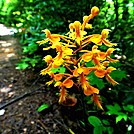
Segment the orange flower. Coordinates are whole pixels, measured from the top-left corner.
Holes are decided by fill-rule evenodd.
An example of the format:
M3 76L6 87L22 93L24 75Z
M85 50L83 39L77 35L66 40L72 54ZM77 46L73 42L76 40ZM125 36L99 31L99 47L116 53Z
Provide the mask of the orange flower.
M60 103L61 103L65 101L67 95L67 91L62 85L60 92L59 104Z
M51 64L49 63L53 62L52 57L51 55L48 55L43 58L45 61L46 62L48 63L46 64Z
M49 40L50 42L55 43L60 41L60 39L61 35L55 34L51 34L51 32L47 29L41 31L45 32L46 36Z
M92 99L95 104L101 109L103 110L103 107L101 105L99 96L97 94L93 94Z
M90 41L98 45L102 45L103 42L106 46L110 47L118 45L115 43L111 43L107 40L106 39L108 35L110 30L106 29L103 29L100 36L100 34L93 34L92 37L89 38Z
M49 72L52 67L52 63L50 63L48 67L40 71L42 72L39 74L44 75L45 75Z
M95 93L98 94L99 94L99 90L96 88L92 86L86 81L82 86L84 90L84 94L87 96L89 96Z
M69 77L63 81L62 85L66 87L67 88L71 88L72 87L74 82L69 78L71 77Z
M92 16L97 16L99 13L99 8L95 6L93 8L92 6L91 12Z
M69 26L70 30L71 31L66 34L69 34L69 37L76 41L78 45L82 45L80 44L81 40L82 42L83 36L87 34L87 32L81 30L81 23L79 21L75 21L75 22L70 24ZM74 30L76 31L73 31Z
M97 77L102 78L105 76L106 76L107 81L108 81L113 85L119 84L119 83L112 79L110 75L109 74L114 70L116 70L116 68L112 67L108 67L106 70L100 69L99 68L94 72Z
M80 81L81 85L84 90L84 94L87 96L88 96L95 93L98 94L99 92L100 91L96 88L95 88L88 83L87 79L84 75L84 74L83 72L80 76Z
M62 78L64 74L57 74L55 75L54 76L54 80L56 81L60 81Z
M109 74L106 74L106 78L108 82L109 81L112 85L116 85L120 83L116 82L114 79L113 80Z
M74 25L75 32L76 36L75 34L77 41L77 43L80 44L81 36L81 23L79 21L75 21L73 25Z
M105 76L106 72L106 70L100 69L99 68L94 72L97 77L102 78Z
M88 24L89 20L90 20L94 17L98 15L99 11L99 8L95 6L93 8L92 6L91 13L89 16L84 16L83 18L82 31L84 31L84 29Z
M93 17L91 13L89 16L84 16L83 19L82 30L83 32L90 19L93 19L91 18Z
M82 60L84 60L86 62L93 60L94 63L100 67L101 67L100 60L103 61L101 60L105 60L106 56L105 58L105 53L100 51L101 50L96 49L99 47L95 45L92 47L92 51L87 51L87 53L84 53L82 56ZM86 51L84 50L80 51L82 52Z
M77 77L81 75L83 73L86 75L88 75L90 72L88 68L84 67L80 67L80 64L78 64L78 69L76 66L75 69L73 72L73 76Z
M84 53L82 56L82 60L84 60L86 62L91 61L93 57L93 54L90 50L88 53Z
M109 74L114 70L116 70L116 68L112 67L108 67L107 70L106 77L107 81L109 81L112 85L116 85L119 84L119 83L112 79L110 75Z
M101 33L102 34L85 35L88 33L83 29L88 28L92 28L92 25L88 23L93 17L97 16L99 12L99 8L95 6L91 9L91 13L89 16L85 16L83 17L83 21L82 25L79 21L75 21L75 22L70 24L69 27L70 31L65 35L53 34L47 29L43 30L44 31L46 35L46 39L36 42L41 45L47 42L49 42L50 46L46 48L43 48L43 50L47 50L52 49L56 50L56 55L54 58L50 55L45 56L44 59L48 66L48 67L40 71L42 75L48 74L53 79L46 83L48 85L54 83L54 87L59 87L60 89L59 103L65 106L73 106L77 103L77 99L73 96L71 96L67 93L67 89L69 88L76 87L79 89L78 90L82 89L84 94L88 96L92 95L92 98L94 102L99 108L103 110L102 105L101 107L100 99L98 95L100 91L96 88L90 85L89 81L87 76L93 71L95 75L99 78L103 78L104 77L113 85L119 84L115 80L111 78L110 73L116 68L112 67L108 67L109 63L112 62L116 62L117 60L110 57L111 53L116 49L112 48L108 48L106 52L102 52L97 48L103 44L104 44L109 47L115 46L118 44L114 43L111 43L107 38L110 30L108 29L103 29ZM68 72L62 74L58 73L54 73L52 72L54 68L57 68L61 66L61 65L68 69L66 72ZM83 50L85 47L91 43L92 45L93 43L97 44L92 46L92 50ZM91 67L87 67L87 66L89 64L85 63L91 61L95 64ZM78 52L83 52L82 56L79 55L82 55ZM75 79L78 79L77 84Z

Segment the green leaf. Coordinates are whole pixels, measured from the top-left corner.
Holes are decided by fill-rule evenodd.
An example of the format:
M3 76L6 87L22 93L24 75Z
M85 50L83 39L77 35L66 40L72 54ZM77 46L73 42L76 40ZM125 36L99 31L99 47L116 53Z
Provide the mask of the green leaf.
M121 107L116 103L113 105L108 105L106 106L109 111L108 110L107 114L114 114L118 115L120 110L121 110Z
M102 79L98 78L94 73L95 72L91 72L87 77L91 85L96 85L98 87L96 88L102 89L106 86L105 85Z
M98 127L94 127L93 134L102 134L103 128L103 126L96 126Z
M105 120L102 120L103 124L106 125L110 125L109 121Z
M108 65L111 66L112 66L116 68L121 67L123 65L119 62L112 62Z
M33 54L38 48L38 45L33 43L31 43L28 45L29 53L29 54Z
M116 123L117 123L123 119L126 121L127 121L127 115L125 114L120 114L122 115L118 115L116 118Z
M94 66L93 62L91 61L87 62L86 62L85 66L86 64L86 67L90 67Z
M116 80L120 81L124 78L126 78L126 72L124 71L119 70L115 70L111 72L110 75L114 80Z
M134 124L134 115L130 117L131 122Z
M22 49L23 47L23 52L25 53L29 52L29 50L27 46L23 46Z
M49 108L49 105L47 104L43 104L36 110L39 112L43 111L45 109Z
M30 62L33 67L37 64L35 63L38 63L38 60L36 59L32 59Z
M95 127L99 127L102 126L102 122L101 121L98 117L94 116L89 116L88 119L89 123Z
M113 130L114 131L112 127L103 127L103 129L104 133L109 134L113 134Z
M134 105L130 105L130 104L126 106L123 106L123 109L126 111L130 112L134 112Z
M18 70L23 69L25 69L30 65L24 62L21 63L18 63L16 69L20 69Z
M57 68L53 68L50 70L54 73L58 73L56 72L61 73L65 73L66 69L64 66L62 66Z

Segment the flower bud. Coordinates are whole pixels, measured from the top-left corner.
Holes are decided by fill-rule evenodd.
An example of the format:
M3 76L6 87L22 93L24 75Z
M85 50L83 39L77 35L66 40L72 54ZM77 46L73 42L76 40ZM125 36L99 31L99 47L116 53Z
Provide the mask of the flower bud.
M69 24L69 29L72 30L74 29L74 24L72 23Z
M83 18L83 22L84 21L88 20L89 16L84 16Z
M103 29L101 33L101 35L104 37L102 38L107 38L110 30L108 29Z
M48 55L44 57L44 60L48 63L50 63L52 60L52 56L50 55Z
M93 16L97 16L99 12L99 8L95 6L93 8L92 6L91 13Z
M45 31L46 37L48 37L52 34L51 33L48 29L42 30L44 33Z

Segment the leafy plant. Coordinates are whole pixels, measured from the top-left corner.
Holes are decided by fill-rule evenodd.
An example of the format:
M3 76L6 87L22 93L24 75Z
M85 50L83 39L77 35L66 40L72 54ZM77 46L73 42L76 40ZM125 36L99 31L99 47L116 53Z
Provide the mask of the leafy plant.
M84 30L87 28L92 29L92 25L88 22L99 14L99 9L96 7L92 7L90 16L84 16L82 25L78 20L69 24L70 31L63 35L57 34L52 34L48 29L42 30L46 33L46 38L42 40L36 42L41 45L49 43L43 50L45 51L50 50L54 50L56 54L54 55L48 54L42 59L49 65L44 69L40 71L43 76L47 74L53 79L45 83L49 85L53 83L55 87L60 87L59 99L59 103L65 106L74 106L77 102L77 96L84 94L86 96L87 104L88 105L92 103L92 101L101 109L103 110L100 99L99 92L106 87L104 76L107 81L113 85L119 84L113 78L121 80L126 77L126 73L118 70L114 67L118 67L120 65L117 59L113 59L112 53L116 49L112 48L118 44L109 42L106 38L108 37L109 31L108 29L103 29L101 34L89 34ZM113 132L113 128L109 126L111 124L106 120L101 121L101 120L95 116L88 116L88 122L94 127L93 132L95 134L102 134L103 132L107 132L110 134ZM121 113L118 105L115 105L116 109L114 108L115 111L112 111L111 114L115 113L120 114L117 118L117 122L123 118L126 120L125 114ZM84 99L82 96L83 108L86 114L93 111L84 109ZM84 121L80 120L81 124L86 127L86 120ZM74 97L74 95L76 88L78 91ZM106 105L108 109L111 106ZM119 74L117 77L117 73Z
M43 104L36 110L39 112L41 112L46 109L50 107L49 106L48 104Z

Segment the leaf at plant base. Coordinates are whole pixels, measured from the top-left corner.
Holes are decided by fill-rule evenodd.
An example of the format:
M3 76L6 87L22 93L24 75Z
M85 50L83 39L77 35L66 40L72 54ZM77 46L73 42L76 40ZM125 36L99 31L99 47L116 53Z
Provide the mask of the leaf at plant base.
M106 106L109 111L108 110L107 114L111 114L118 115L120 110L121 110L121 107L116 103L113 105L106 105Z
M125 114L120 114L122 115L118 115L116 118L116 123L117 123L123 119L126 121L127 121L127 115Z
M40 112L50 107L49 106L48 104L43 104L36 110L39 112Z
M102 134L103 128L103 126L97 126L99 127L94 127L93 134Z
M88 119L89 123L95 127L97 127L102 126L102 122L101 121L98 117L94 116L89 116Z

